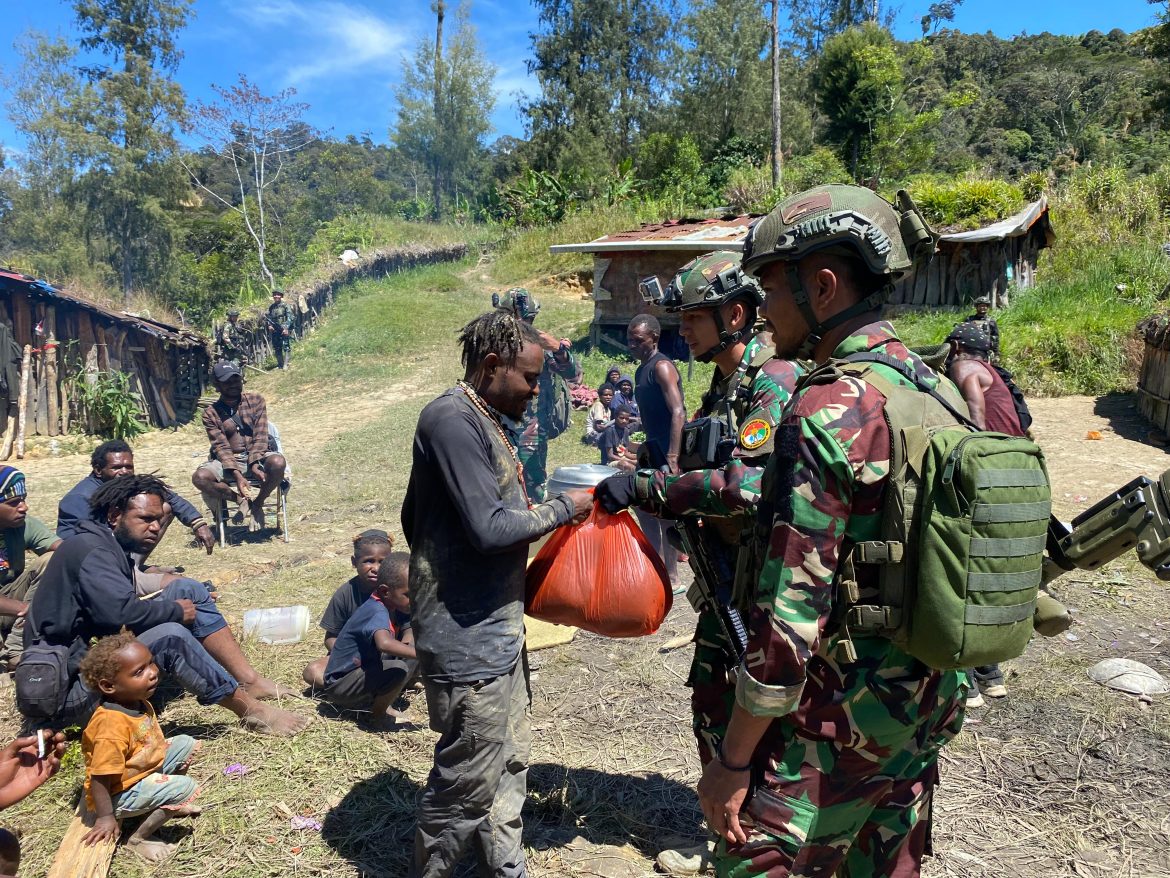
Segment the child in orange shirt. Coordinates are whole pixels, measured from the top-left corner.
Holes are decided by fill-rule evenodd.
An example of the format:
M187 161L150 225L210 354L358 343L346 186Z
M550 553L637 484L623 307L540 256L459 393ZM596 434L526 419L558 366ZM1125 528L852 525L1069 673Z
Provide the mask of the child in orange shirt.
M117 835L119 818L147 815L127 840L127 845L149 862L159 862L171 854L175 846L153 837L153 833L172 816L197 816L201 810L191 804L199 792L196 782L185 774L200 743L186 734L165 739L149 700L158 686L159 672L150 650L126 630L100 640L83 659L80 668L85 683L104 697L83 732L82 749L86 765L85 789L89 808L97 815L95 825L83 840L88 846Z

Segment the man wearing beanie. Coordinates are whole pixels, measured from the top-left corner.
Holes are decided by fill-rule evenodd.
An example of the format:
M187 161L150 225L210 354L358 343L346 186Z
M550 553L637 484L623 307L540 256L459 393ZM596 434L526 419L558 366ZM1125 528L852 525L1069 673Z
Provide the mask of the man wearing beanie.
M24 614L27 609L27 595L34 590L51 552L62 542L49 527L37 518L28 515L27 494L24 474L7 464L0 468L0 637L4 638L0 651L0 670L10 670L19 657L23 647ZM31 551L38 557L30 563L26 563L26 551Z

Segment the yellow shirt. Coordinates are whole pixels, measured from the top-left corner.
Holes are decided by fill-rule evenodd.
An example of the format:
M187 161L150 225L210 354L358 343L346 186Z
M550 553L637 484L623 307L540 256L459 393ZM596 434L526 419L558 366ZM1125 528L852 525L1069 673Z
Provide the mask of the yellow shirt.
M95 807L91 792L92 776L116 776L120 778L109 788L112 795L125 791L148 775L158 770L164 762L168 746L152 706L147 702L141 702L138 710L105 701L96 710L83 732L82 749L86 764L85 790L90 809Z

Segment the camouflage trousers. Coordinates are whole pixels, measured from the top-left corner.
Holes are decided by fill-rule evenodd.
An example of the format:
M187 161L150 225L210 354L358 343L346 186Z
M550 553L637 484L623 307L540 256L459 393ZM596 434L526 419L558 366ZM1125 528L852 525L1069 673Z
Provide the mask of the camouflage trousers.
M545 497L545 489L548 476L547 469L548 438L541 436L532 445L526 442L519 445L516 453L523 468L524 478L524 486L529 500L533 503L542 503Z
M739 818L749 838L743 846L720 841L716 851L716 874L722 878L917 878L929 846L930 810L940 748L961 730L967 682L960 672L948 672L929 676L910 700L883 701L869 690L867 680L877 674L877 684L892 692L901 682L896 665L879 663L868 673L842 677L861 681L851 691L831 692L834 708L841 714L838 725L822 720L812 729L805 724L806 708L774 721L758 749L753 791ZM806 684L806 699L821 681L810 679ZM908 690L920 681L905 680Z
M700 759L703 766L713 759L725 735L735 702L735 665L729 658L723 646L724 638L715 614L709 610L703 610L699 615L694 638L695 650L687 684L691 688L692 722Z

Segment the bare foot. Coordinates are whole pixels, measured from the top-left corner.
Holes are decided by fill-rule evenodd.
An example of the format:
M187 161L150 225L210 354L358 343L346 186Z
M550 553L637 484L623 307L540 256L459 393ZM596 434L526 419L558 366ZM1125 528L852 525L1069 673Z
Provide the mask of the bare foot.
M263 677L258 677L255 681L242 685L246 692L257 700L271 700L283 697L293 697L298 699L302 697L297 690L282 685Z
M240 720L245 727L254 731L279 737L291 737L306 728L310 724L310 719L303 716L266 705L259 705Z
M151 863L159 863L169 858L176 851L177 845L164 842L154 837L139 839L132 837L125 842L127 847L143 859Z
M264 529L266 525L265 515L262 504L257 503L252 510L248 525L249 532L258 532Z

